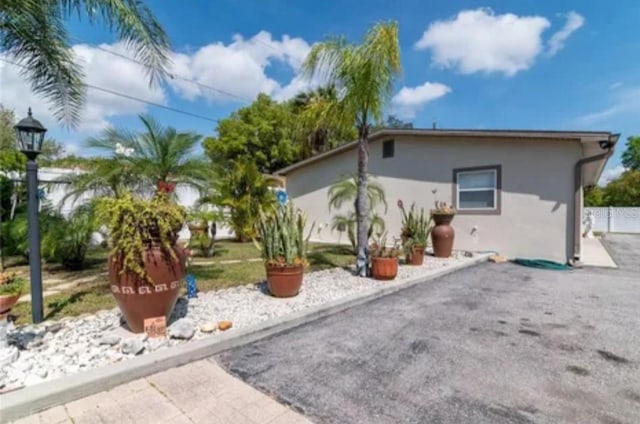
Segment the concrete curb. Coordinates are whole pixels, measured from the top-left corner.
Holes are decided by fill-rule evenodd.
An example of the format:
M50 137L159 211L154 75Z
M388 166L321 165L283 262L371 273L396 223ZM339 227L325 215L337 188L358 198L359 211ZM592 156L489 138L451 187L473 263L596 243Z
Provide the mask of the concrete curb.
M489 255L480 255L459 266L446 267L428 276L412 279L400 284L372 288L331 302L267 321L254 327L223 334L214 338L207 338L134 358L110 366L99 368L53 380L8 393L0 396L0 423L5 423L49 408L76 400L152 374L212 356L226 350L255 341L341 311L399 291L487 261Z

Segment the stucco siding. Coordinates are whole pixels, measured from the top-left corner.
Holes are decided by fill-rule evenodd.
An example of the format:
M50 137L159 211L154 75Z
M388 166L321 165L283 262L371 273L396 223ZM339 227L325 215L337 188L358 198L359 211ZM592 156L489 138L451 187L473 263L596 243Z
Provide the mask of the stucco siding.
M476 251L494 250L509 257L531 257L565 261L572 255L573 188L574 164L581 158L582 152L579 142L515 140L511 141L442 138L423 140L410 137L395 137L395 157L382 159L382 142L378 141L370 144L370 171L385 188L389 209L384 215L390 237L399 235L401 218L396 203L401 198L407 206L414 202L420 207L432 208L436 199L452 204L453 186L453 169L478 166L501 165L502 183L500 215L457 215L453 222L456 232L455 248ZM331 218L335 213L328 212L327 195L329 186L343 175L356 171L356 152L354 149L295 170L287 176L287 189L295 204L308 214L310 222L317 222L312 239L322 241L347 241L346 236L329 229Z

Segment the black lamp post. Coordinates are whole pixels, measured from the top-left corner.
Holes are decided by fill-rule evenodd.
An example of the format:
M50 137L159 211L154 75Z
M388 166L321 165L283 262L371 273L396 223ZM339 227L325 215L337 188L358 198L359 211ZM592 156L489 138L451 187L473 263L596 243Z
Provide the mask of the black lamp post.
M39 121L32 117L31 107L29 108L27 117L18 122L15 126L19 149L24 153L27 158L26 170L27 174L28 212L29 254L32 313L32 319L34 323L40 323L43 319L43 305L40 248L40 236L38 212L38 183L36 157L40 154L46 130Z

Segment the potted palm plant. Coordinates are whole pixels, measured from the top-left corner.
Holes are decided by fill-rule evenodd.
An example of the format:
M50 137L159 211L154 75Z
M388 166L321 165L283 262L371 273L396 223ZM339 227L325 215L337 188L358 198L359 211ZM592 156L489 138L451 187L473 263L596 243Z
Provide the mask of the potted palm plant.
M431 237L433 246L434 256L439 257L446 258L451 256L452 252L455 233L454 229L450 224L456 214L456 210L445 203L436 201L435 208L431 210L431 215L435 224L435 226L431 232Z
M5 316L18 301L26 285L26 281L15 273L11 272L0 273L0 319L4 319Z
M306 255L307 245L313 226L310 230L308 236L304 237L306 218L302 212L295 209L290 202L287 206L280 206L270 213L261 212L261 219L258 226L258 240L254 239L254 243L261 252L265 263L268 287L271 294L276 297L291 297L297 295L302 285L304 270L307 265Z
M170 201L165 193L159 192L150 200L135 197L129 193L117 198L103 198L98 200L98 218L107 224L109 242L111 249L109 261L109 279L112 292L122 313L131 331L141 333L144 329L144 319L163 316L168 319L176 302L185 272L186 255L183 249L176 243L178 238L177 231L184 225L185 213L181 207Z
M371 268L371 275L374 279L381 280L391 280L396 277L398 270L398 258L401 254L401 250L397 242L391 247L387 247L387 234L386 232L374 240L369 249Z
M427 217L423 208L418 211L413 203L408 212L405 209L402 200L398 200L398 206L402 213L402 224L401 238L407 257L407 263L413 265L422 265L424 260L424 255L428 239L432 229L432 216Z

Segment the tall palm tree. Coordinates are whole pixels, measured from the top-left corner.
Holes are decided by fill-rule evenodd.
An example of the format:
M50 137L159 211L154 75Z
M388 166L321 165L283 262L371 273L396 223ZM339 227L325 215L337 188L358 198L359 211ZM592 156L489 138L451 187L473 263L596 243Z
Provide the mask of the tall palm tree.
M32 90L51 101L57 119L68 124L77 124L85 97L82 69L75 63L65 26L66 20L74 16L87 17L90 23L99 22L118 35L132 51L135 59L146 67L151 83L167 75L169 62L169 39L149 8L140 0L1 0L0 5L0 51L5 52L21 65L21 73L30 82Z
M327 109L326 114L355 124L358 131L358 176L356 209L357 221L357 237L358 255L356 265L358 275L365 276L367 271L368 213L367 191L368 141L370 126L374 123L381 121L386 106L391 98L394 81L401 71L400 52L397 22L385 22L374 25L367 33L361 44L350 44L342 37L328 39L312 48L303 65L306 75L311 78L319 74L335 86L338 91L337 99Z

